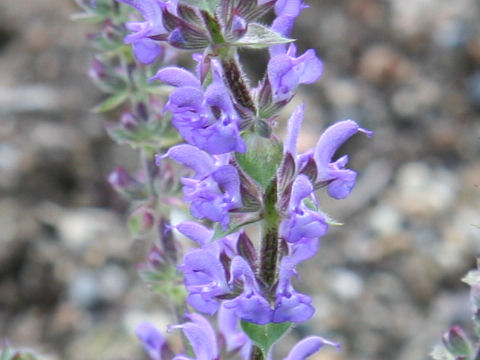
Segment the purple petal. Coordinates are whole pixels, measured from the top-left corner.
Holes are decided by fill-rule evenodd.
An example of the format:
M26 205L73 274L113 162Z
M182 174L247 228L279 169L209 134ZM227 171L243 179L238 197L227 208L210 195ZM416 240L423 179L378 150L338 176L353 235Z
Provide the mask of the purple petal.
M304 84L310 84L314 82L322 75L323 69L323 63L318 59L314 50L309 49L302 55L294 60L297 65L297 71L299 74L299 83Z
M170 110L173 114L180 113L188 111L197 111L201 110L202 106L203 98L203 91L195 87L185 86L176 89L170 94L166 109Z
M246 146L244 141L241 137L235 120L225 119L224 120L220 120L206 129L198 132L198 137L204 138L202 143L198 142L200 147L209 153L214 154L223 154L235 151L243 154L246 150Z
M196 172L196 176L200 178L207 176L214 171L215 167L214 163L210 155L205 152L200 150L194 146L187 144L182 144L171 147L167 153L162 157L169 157L185 166L186 166L192 169Z
M323 346L327 345L335 347L338 351L340 348L339 344L317 336L312 336L304 339L295 345L292 349L289 354L284 360L304 360L315 353L319 351Z
M299 174L296 178L293 183L289 207L291 211L292 210L298 208L302 202L302 200L310 196L314 189L309 179L305 175Z
M304 208L300 214L294 215L290 222L290 231L285 239L290 243L295 243L305 238L316 238L323 237L328 231L328 226L323 215L317 212Z
M306 6L303 4L303 0L277 0L276 4L275 5L275 14L278 16L284 16L297 17Z
M135 332L136 335L142 343L144 349L148 354L152 360L162 360L162 348L165 343L165 339L155 326L148 322L143 322L136 327Z
M173 86L178 87L188 86L198 88L201 86L200 81L189 71L183 68L171 66L170 67L166 67L159 70L156 75L151 78L150 81L154 80L158 80L166 83Z
M316 163L318 172L317 179L318 182L329 181L333 181L329 184L328 191L332 197L339 199L346 197L350 192L354 186L356 174L354 171L344 168L349 157L342 157L334 163L332 159L335 153L342 144L352 136L358 132L363 132L369 137L373 135L373 132L360 128L356 122L352 120L346 120L334 124L327 128L318 141L314 151L314 159Z
M196 310L200 312L205 313L212 316L216 313L219 308L219 304L217 300L206 295L201 293L193 293L187 296L187 300L188 304L192 306Z
M246 334L239 330L239 318L235 314L235 310L227 308L222 304L219 311L218 316L218 326L221 333L226 343L226 350L229 352L237 350L242 347L247 346L251 346L251 342Z
M152 64L155 60L163 51L163 47L153 40L149 38L144 38L138 41L133 42L132 46L133 52L137 60L144 64Z
M197 222L193 221L185 221L175 226L178 231L201 246L205 245L213 238L214 231Z
M147 21L155 33L157 34L166 32L162 22L163 16L161 7L157 0L116 0L123 3L124 3L133 7L139 11Z
M277 299L274 312L273 310L272 322L276 323L289 322L301 323L310 319L316 311L310 304L312 300L309 296L293 291L287 295L277 295Z
M225 271L220 261L207 251L202 249L192 249L184 257L184 262L180 267L184 273L184 278L187 289L205 292L213 289L217 289L222 292L225 292L228 288L225 276Z
M299 133L303 119L304 110L306 105L303 103L295 109L288 121L288 125L287 134L284 146L284 153L288 152L292 155L295 160L297 151L297 142Z
M313 237L311 238L306 238L292 245L292 252L291 259L295 265L300 263L312 257L317 253L318 249L318 245L319 243L318 238Z
M268 302L265 298L258 293L253 291L249 292L245 291L233 300L224 301L224 307L235 310L235 315L245 321L248 321L257 324L264 325L271 322L272 311Z
M213 360L218 359L218 347L216 339L216 335L209 321L208 321L201 315L193 313L186 316L193 321L178 325L170 326L169 329L181 329L189 341L190 344L197 359L206 360Z
M237 170L234 166L230 165L224 165L215 170L212 174L212 178L222 187L231 198L232 203L240 205L241 200L240 191L240 180L239 175Z

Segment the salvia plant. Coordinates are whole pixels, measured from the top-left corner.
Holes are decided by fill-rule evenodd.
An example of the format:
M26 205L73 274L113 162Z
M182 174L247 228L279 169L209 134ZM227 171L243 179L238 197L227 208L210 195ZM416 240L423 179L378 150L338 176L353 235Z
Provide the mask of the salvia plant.
M356 172L347 168L348 156L334 157L338 148L358 132L370 137L373 133L351 120L337 122L326 129L313 148L303 153L297 153L297 144L305 109L303 104L294 109L288 121L286 138L282 141L277 133L280 111L292 100L299 85L313 83L321 76L323 65L312 48L300 54L290 36L296 18L308 5L298 0L76 0L83 11L75 19L102 24L100 32L88 36L98 51L88 72L93 82L109 96L92 110L99 113L123 109L118 121L107 125L107 132L118 144L125 144L138 151L140 168L134 174L119 166L108 177L110 184L129 204L128 226L134 237L156 234L147 260L139 266L141 277L157 292L168 298L176 318L166 332L181 331L184 349L171 346L162 332L149 322L139 324L135 332L151 360L187 359L210 360L238 358L257 360L272 358L272 347L291 327L309 320L315 312L311 297L296 290L294 284L298 265L316 255L320 239L335 222L322 212L316 198L316 191L325 191L334 199L345 199L355 186ZM444 345L431 354L437 360L480 359L477 351L460 328L454 327L444 335ZM269 57L264 77L253 86L240 65L238 49L268 49ZM340 347L337 343L314 334L303 339L291 349L285 360L304 360L325 346ZM477 270L465 277L472 289L478 333L480 274ZM23 359L28 357L6 346L0 360ZM195 66L190 70L177 65L190 50ZM180 234L192 241L187 251L179 240ZM268 18L273 19L270 25L264 25Z

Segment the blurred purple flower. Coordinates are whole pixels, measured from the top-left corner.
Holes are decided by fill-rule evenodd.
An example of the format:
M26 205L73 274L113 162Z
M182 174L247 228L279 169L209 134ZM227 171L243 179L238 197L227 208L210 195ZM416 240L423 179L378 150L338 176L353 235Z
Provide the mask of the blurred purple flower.
M162 6L172 8L176 8L176 4L172 1L168 1L164 3L157 0L116 0L133 7L141 13L145 21L141 22L131 21L126 23L126 27L133 32L125 37L125 43L132 44L133 50L136 57L139 61L145 64L150 64L154 62L156 58L163 51L163 46L155 42L151 37L161 35L167 32L163 24Z
M135 332L136 335L142 343L144 349L152 360L162 360L162 349L165 344L165 339L155 326L148 322L143 322L136 327Z
M182 324L169 326L169 332L173 329L181 329L191 345L196 360L218 360L219 356L218 351L218 346L216 336L216 334L209 321L199 314L192 313L185 316L192 321L190 321ZM184 355L178 355L173 358L173 360L194 360Z

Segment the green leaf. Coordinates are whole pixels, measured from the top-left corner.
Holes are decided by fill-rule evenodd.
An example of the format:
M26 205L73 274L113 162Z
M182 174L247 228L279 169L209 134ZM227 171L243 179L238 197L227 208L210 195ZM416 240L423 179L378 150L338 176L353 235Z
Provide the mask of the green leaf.
M246 173L257 182L265 190L274 177L281 162L283 155L283 147L277 140L265 138L253 133L248 133L243 136L247 146L247 152L243 154L237 153L236 158L239 164Z
M285 43L289 43L295 41L294 39L290 39L284 37L278 33L262 25L254 23L250 23L248 27L246 34L241 38L234 42L233 43L234 46L242 47L255 48L263 48L271 46Z
M126 101L129 95L128 91L123 91L121 92L116 94L109 97L101 103L95 106L92 110L92 112L97 113L101 113L109 111L117 107L123 103L125 101Z
M434 348L430 354L431 358L435 360L455 360L454 356L449 353L445 348L445 347L439 345L435 347Z
M462 278L462 281L467 284L471 286L476 286L480 285L480 270L472 270L468 272L466 276Z
M273 344L281 338L291 326L291 322L275 323L270 323L266 325L260 325L244 321L241 321L241 325L242 329L248 336L262 351L265 359L267 359L270 350Z

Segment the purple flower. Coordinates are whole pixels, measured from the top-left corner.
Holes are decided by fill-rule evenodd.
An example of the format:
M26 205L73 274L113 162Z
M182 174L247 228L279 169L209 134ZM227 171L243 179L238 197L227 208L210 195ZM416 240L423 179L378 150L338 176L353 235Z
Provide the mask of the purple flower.
M272 56L268 64L267 71L268 77L273 93L273 101L278 102L288 100L293 96L293 91L297 88L299 84L309 84L314 82L321 76L323 68L322 62L316 56L315 51L311 49L306 51L303 55L296 57L296 46L291 44L286 52L279 53Z
M148 322L143 322L136 327L135 331L136 335L142 343L144 349L152 360L162 360L162 349L165 344L165 339L155 326Z
M206 249L192 249L184 257L183 264L178 267L183 271L185 287L189 293L187 300L189 304L199 311L212 315L217 311L219 306L218 301L215 297L223 294L231 293L225 275L225 270L219 259Z
M343 199L349 195L355 183L356 175L356 171L344 168L348 161L348 155L345 155L334 161L331 161L335 153L342 144L352 136L358 132L363 132L369 137L373 135L373 132L359 127L355 121L351 120L345 120L336 123L327 128L321 136L316 145L313 156L317 167L317 182L323 182L328 181L328 192L331 197L338 199Z
M155 59L162 51L163 47L150 38L153 36L157 36L166 33L163 23L162 6L176 7L176 6L173 2L168 1L162 5L158 0L116 0L133 7L141 13L145 21L141 22L127 22L126 27L133 32L125 37L125 43L132 44L134 53L138 60L145 64L149 64L153 63Z
M317 352L326 345L332 346L339 350L341 346L338 344L318 336L311 336L302 340L294 346L287 357L282 360L305 360L310 356Z
M263 296L256 280L253 272L248 263L241 256L237 256L232 259L230 285L238 282L242 283L243 287L242 293L234 299L224 301L225 308L234 310L235 315L243 320L263 325L269 323L271 320L272 311L268 302Z
M217 360L219 355L218 352L218 346L216 338L216 334L209 321L199 314L192 313L185 316L192 321L182 324L169 326L169 332L173 329L181 329L188 340L195 355L195 360ZM191 359L183 355L178 355L173 358L173 360L182 360Z
M184 69L176 67L167 67L160 70L151 80L159 80L176 87L170 95L165 108L173 114L173 124L187 142L212 154L221 154L235 151L244 153L247 147L240 135L238 127L239 118L236 112L223 78L221 67L217 60L211 60L213 76L213 82L203 91L200 81L196 76Z
M158 161L167 156L195 171L194 177L183 177L181 181L183 185L184 200L190 203L190 211L193 216L200 219L206 218L220 223L225 230L230 220L229 213L230 210L241 206L240 181L238 173L234 166L225 164L227 156L222 156L215 158L205 152L200 150L194 146L185 144L172 147L164 156L157 158Z
M295 267L300 259L297 259L287 256L282 259L280 266L278 283L276 293L275 307L272 318L272 322L279 323L288 321L293 322L303 322L311 318L315 311L314 307L310 305L312 300L309 296L297 292L293 287L291 283L291 279L296 273Z
M275 4L275 13L277 17L274 20L272 24L271 29L286 37L290 36L296 17L298 17L303 9L309 7L303 3L303 0L277 0ZM272 57L276 55L285 54L286 44L281 44L270 47L270 54Z
M304 238L316 238L324 236L328 230L328 225L324 216L319 212L310 207L316 207L316 200L313 193L313 186L305 175L298 175L294 181L292 188L288 210L286 218L282 222L280 228L280 234L285 240L291 243L295 243Z
M295 110L289 120L287 137L284 147L284 153L290 153L296 160L297 171L302 172L309 161L314 160L316 168L316 178L312 180L316 185L322 183L328 183L327 190L330 196L337 199L342 199L349 195L355 183L356 177L356 171L344 168L348 161L348 155L345 155L334 161L332 159L338 149L346 141L352 136L359 132L365 133L369 137L373 135L373 132L362 128L353 120L346 120L338 122L332 125L325 130L319 139L314 150L310 150L303 154L297 156L296 145L303 117L304 105L300 105Z

